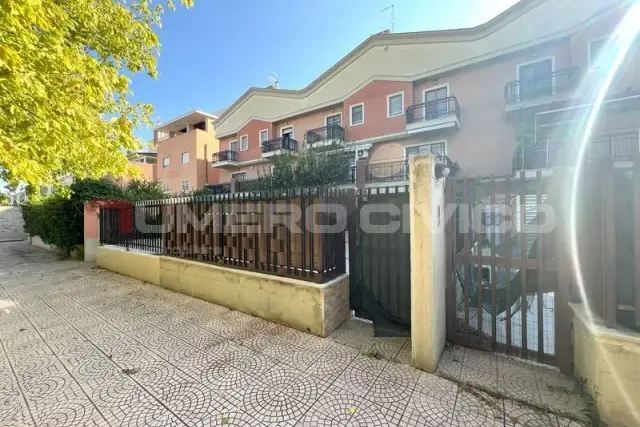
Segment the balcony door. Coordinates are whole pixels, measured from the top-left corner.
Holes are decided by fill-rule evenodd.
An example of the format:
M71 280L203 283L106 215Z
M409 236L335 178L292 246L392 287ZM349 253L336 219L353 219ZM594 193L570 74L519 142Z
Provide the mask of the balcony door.
M448 100L448 87L446 86L424 91L424 96L425 109L424 114L425 120L438 119L436 118L446 117L449 115Z
M546 96L552 95L553 91L553 62L552 58L546 59L518 66L519 94L520 101Z
M337 128L341 126L342 114L335 114L337 115L327 116L326 119L326 131L327 139L333 139L338 137L339 132L339 128Z

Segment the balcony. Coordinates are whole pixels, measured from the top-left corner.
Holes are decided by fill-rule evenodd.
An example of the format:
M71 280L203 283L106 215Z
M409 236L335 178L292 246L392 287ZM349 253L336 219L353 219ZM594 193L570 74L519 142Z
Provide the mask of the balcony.
M550 103L567 100L573 97L573 91L577 86L580 80L580 69L577 67L558 70L554 72L528 79L518 80L510 82L505 85L505 108L506 112L545 105Z
M365 173L365 183L371 183L387 182L398 181L408 181L408 161L405 159L399 161L380 163L372 163L367 165Z
M226 150L220 152L214 153L212 157L212 167L224 169L233 169L237 168L238 164L238 153L234 151L230 150Z
M574 150L566 150L573 141L568 140L550 140L542 141L534 146L521 148L513 158L513 171L544 169L566 166L575 166L575 160L577 156L577 144ZM639 134L635 131L608 135L603 135L595 137L590 141L586 157L589 162L603 161L611 157L615 163L631 162L639 150Z
M261 148L262 150L262 157L269 157L275 155L282 154L288 152L298 152L298 142L294 139L287 136L281 136L264 141Z
M309 130L305 135L306 144L308 148L315 148L335 144L339 144L345 141L345 131L343 127L338 125L332 125Z
M441 99L420 104L411 105L406 112L406 129L408 133L418 133L447 130L447 129L456 130L460 128L460 107L456 98L453 96Z

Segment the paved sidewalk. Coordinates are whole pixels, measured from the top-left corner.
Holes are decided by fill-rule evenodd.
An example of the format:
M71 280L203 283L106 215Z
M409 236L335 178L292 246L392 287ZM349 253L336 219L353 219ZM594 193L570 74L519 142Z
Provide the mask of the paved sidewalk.
M21 243L1 243L0 248L0 426L262 426L310 426L339 425L366 426L565 426L578 424L519 405L385 359L367 349L363 352L330 339L321 339L235 311L91 267L78 261L59 261L56 255Z

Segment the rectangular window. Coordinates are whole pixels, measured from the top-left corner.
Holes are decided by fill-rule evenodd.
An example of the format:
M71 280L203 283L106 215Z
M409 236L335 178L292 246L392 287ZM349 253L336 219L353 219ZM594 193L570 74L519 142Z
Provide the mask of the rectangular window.
M163 190L166 192L170 192L170 187L169 183L165 182L163 184Z
M518 66L519 94L520 101L538 98L544 96L549 96L553 94L553 60L550 58L523 65Z
M449 112L448 106L449 104L447 99L448 95L448 87L444 86L436 89L428 90L424 91L425 113L425 120L429 120L448 116Z
M182 153L182 163L185 164L189 163L189 152L186 152Z
M190 181L188 180L182 180L181 183L181 190L184 192L190 191Z
M268 140L268 130L261 130L259 134L259 138L260 146L262 146L264 142Z
M248 137L247 135L243 135L240 139L240 151L244 151L248 150Z
M429 153L435 154L439 154L443 155L446 154L446 142L442 142L434 143L429 143L416 146L406 147L405 151L407 159L410 155Z
M589 41L588 50L588 59L589 69L594 70L600 68L598 64L598 60L601 55L608 39L604 38L598 39Z
M246 180L246 172L240 172L238 173L233 173L231 174L231 178L238 180Z
M404 92L394 94L387 96L388 106L387 117L392 117L402 115L404 111Z
M294 134L292 125L281 129L281 136L286 137L284 136L288 136L290 139L294 139Z
M229 145L229 150L235 152L237 152L237 141L231 141Z
M352 105L350 108L350 125L353 126L361 124L365 123L364 122L364 103L359 103L361 104Z
M169 157L165 157L164 159L163 157L163 168L168 168L170 165L170 159Z

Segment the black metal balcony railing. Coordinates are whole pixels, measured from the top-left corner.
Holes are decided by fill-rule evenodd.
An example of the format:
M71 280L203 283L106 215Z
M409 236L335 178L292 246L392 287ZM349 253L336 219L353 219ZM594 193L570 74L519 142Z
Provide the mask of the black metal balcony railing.
M221 183L223 184L205 185L205 188L209 189L212 193L216 195L221 194L228 194L231 192L231 188L230 183Z
M557 141L542 141L535 146L520 148L516 153L513 160L513 170L551 168L561 166L572 166L571 163L576 161L576 154L570 151L571 140ZM619 162L632 160L639 150L639 135L635 132L598 136L591 140L589 144L587 156L587 161L598 161L610 158Z
M230 150L227 150L219 152L213 154L212 158L212 162L214 163L225 162L237 162L238 160L238 153L234 151Z
M267 153L279 150L298 151L298 142L294 139L287 136L281 136L264 141L261 148L263 153Z
M344 141L345 135L345 131L343 127L339 125L331 125L323 127L309 130L305 135L306 143L311 146L316 143L324 141Z
M408 124L423 121L438 119L451 116L455 116L460 121L460 106L455 96L450 96L450 97L409 106L406 113L406 121Z
M408 180L408 161L406 160L392 162L367 164L365 174L365 182L377 182L400 181Z
M505 85L505 100L506 104L511 104L543 97L555 95L560 92L568 91L576 87L580 79L580 71L579 67L573 67L560 70L528 79L523 79L510 82Z

